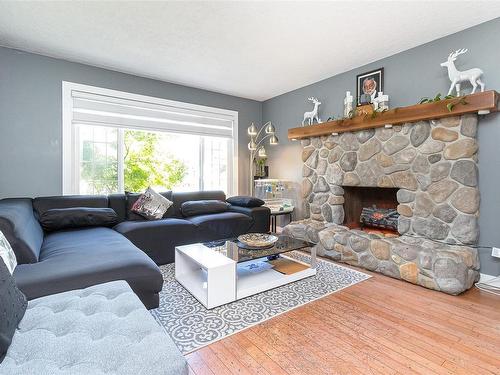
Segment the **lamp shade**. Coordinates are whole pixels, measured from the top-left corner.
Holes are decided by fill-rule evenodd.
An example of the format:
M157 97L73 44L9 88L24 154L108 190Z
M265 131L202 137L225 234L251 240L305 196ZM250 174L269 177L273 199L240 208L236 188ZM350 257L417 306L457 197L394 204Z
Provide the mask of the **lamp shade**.
M257 146L253 138L252 138L250 142L248 144L248 149L251 151L255 151L257 147Z
M275 132L275 128L272 124L271 122L268 122L265 129L265 133L268 134L274 134Z
M267 158L267 156L266 151L264 147L260 147L259 151L258 152L258 156L261 158Z
M273 134L270 138L270 142L269 140L270 145L278 145L279 143L279 142L278 138L274 135Z
M249 126L247 130L249 135L252 136L253 136L257 135L258 131L257 127L252 122L251 126Z

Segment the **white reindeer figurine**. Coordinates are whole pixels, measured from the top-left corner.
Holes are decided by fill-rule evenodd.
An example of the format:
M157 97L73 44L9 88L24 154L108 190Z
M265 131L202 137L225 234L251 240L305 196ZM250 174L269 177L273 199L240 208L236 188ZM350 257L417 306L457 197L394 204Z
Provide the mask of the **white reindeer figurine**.
M456 90L456 95L460 97L460 84L463 82L470 82L473 88L471 94L475 93L478 83L481 88L481 92L484 92L485 85L481 78L483 72L481 69L475 68L464 71L458 71L455 66L454 62L459 55L466 53L469 49L461 49L451 53L448 57L447 61L440 64L443 67L447 67L448 71L448 75L451 82L450 88L448 94L451 95L454 87Z
M302 126L304 126L305 121L308 120L308 125L312 125L315 119L317 123L320 123L321 121L318 115L319 105L323 104L316 98L314 97L309 97L308 100L314 103L314 107L312 111L306 112L305 111L302 123Z

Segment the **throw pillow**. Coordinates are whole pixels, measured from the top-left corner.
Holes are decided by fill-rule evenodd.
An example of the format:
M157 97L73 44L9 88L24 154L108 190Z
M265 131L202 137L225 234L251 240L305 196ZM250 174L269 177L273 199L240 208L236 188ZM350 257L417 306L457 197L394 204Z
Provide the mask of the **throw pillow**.
M187 217L206 214L210 214L224 212L228 210L229 204L225 202L217 200L201 200L197 201L187 201L181 204L181 211L183 216Z
M261 199L249 196L236 196L226 199L226 201L232 205L243 207L253 208L254 207L259 207L265 204L265 202Z
M170 206L174 203L171 201L154 191L150 186L137 200L132 207L131 211L136 213L144 217L149 220L156 220L161 219Z
M107 208L73 207L75 208L49 209L43 213L40 218L40 223L45 231L52 231L71 228L92 227L100 226L107 227L111 227L117 224L119 220L117 214L112 208Z
M27 307L27 301L25 296L17 287L13 277L2 259L0 259L0 363L2 362L12 341L12 338L19 323L23 317Z
M0 258L4 260L3 261L11 274L13 273L15 268L17 265L17 261L16 256L10 244L3 233L0 230Z

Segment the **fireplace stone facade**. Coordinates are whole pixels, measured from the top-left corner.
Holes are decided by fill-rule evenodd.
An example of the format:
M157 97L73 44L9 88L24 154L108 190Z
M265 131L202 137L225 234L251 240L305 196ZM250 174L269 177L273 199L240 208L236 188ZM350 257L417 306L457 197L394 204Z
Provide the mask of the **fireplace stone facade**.
M478 219L479 211L478 169L477 162L477 115L464 115L389 127L373 129L302 140L303 179L302 188L304 209L306 220L292 223L285 228L285 232L296 237L313 240L319 254L448 293L457 294L471 287L479 275L479 263L476 249L470 246L477 243L479 235ZM344 186L356 186L389 188L398 188L397 196L399 217L398 230L400 238L387 238L342 226L344 219Z

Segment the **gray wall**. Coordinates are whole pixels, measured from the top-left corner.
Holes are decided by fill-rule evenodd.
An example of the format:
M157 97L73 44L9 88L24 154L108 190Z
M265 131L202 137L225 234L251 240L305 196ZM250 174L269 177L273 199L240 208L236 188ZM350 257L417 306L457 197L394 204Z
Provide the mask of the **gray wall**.
M260 123L262 106L260 102L134 76L94 67L51 58L0 47L0 198L17 196L57 195L62 193L62 114L61 81L68 81L168 99L239 111L239 186L241 194L247 192L248 163L246 129L250 122Z
M355 95L355 75L380 67L385 69L384 90L390 97L390 107L411 105L417 103L421 97L434 95L439 92L446 94L449 87L449 82L446 69L439 66L446 58L450 51L468 47L469 52L457 59L457 68L463 70L474 67L480 67L485 73L486 89L500 89L500 18L361 67L271 99L264 102L262 116L264 121L272 120L278 130L280 145L273 149L268 150L271 177L291 179L297 182L301 181L301 147L299 142L292 142L287 140L287 130L300 124L304 112L312 108L307 100L307 96L317 96L322 103L320 110L320 117L325 120L334 113L337 117L342 114L345 91L349 90ZM500 247L500 222L498 218L500 209L500 197L498 186L500 182L500 154L498 145L500 140L500 114L491 114L479 120L479 148L481 209L480 218L480 245ZM500 275L500 259L491 257L490 249L479 249L482 267L480 272L492 275Z

